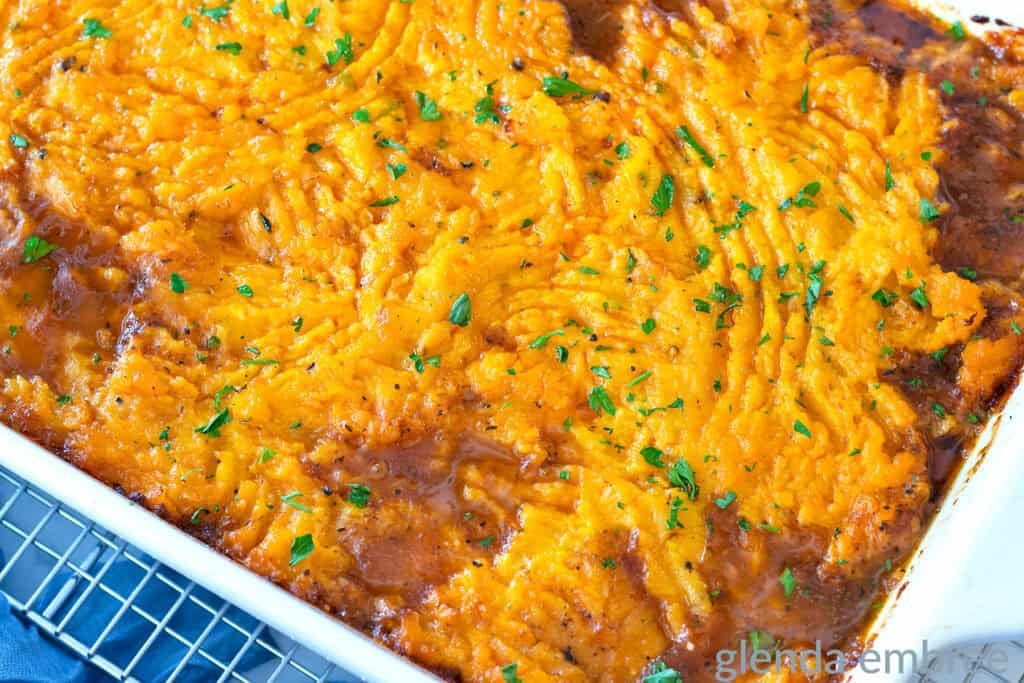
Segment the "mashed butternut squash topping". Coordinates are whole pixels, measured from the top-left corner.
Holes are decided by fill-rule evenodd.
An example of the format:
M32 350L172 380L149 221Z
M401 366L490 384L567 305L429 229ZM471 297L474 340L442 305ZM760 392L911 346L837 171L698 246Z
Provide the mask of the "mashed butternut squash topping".
M991 314L991 300L1017 300L1004 284L941 266L932 254L947 201L937 194L947 119L943 90L917 70L894 80L860 54L815 43L803 4L776 0L734 2L726 14L697 4L669 15L641 2L607 2L601 20L613 28L599 55L572 28L592 15L550 0L369 0L24 2L3 6L0 79L0 192L3 419L253 569L440 673L467 680L634 680L666 665L699 679L712 652L759 630L778 642L844 642L867 614L882 571L913 547L930 494L929 457L935 438L968 434L1021 361L1016 318ZM921 359L953 372L945 391L923 403L892 377ZM1018 117L1021 92L997 96Z

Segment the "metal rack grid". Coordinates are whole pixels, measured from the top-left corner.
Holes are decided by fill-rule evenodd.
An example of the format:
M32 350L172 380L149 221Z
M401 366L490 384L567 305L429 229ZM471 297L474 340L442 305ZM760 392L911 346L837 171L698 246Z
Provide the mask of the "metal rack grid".
M1024 683L1024 642L1008 641L948 650L931 659L923 671L918 673L919 683Z
M353 683L358 680L247 614L111 534L0 467L0 591L14 610L94 666L121 681L228 681L280 683ZM916 675L917 683L1024 683L1024 643L1014 641L949 651L934 658Z
M330 682L351 683L358 680L271 628L111 534L0 467L0 591L16 612L97 668L122 681L228 681L280 683Z

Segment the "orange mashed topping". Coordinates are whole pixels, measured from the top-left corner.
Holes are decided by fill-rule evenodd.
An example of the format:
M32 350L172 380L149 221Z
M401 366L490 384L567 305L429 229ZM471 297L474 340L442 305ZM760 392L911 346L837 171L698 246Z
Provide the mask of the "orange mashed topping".
M936 199L942 93L913 71L895 85L860 57L811 48L807 16L781 0L736 3L725 17L698 6L684 19L631 3L615 4L621 43L601 60L576 46L564 7L550 0L372 0L54 2L26 0L4 6L0 75L1 323L8 330L1 362L3 419L244 564L439 672L468 680L635 680L674 649L684 673L687 644L762 627L777 638L799 639L792 615L820 609L828 583L861 580L917 532L929 489L926 440L912 402L884 378L895 353L923 354L970 341L985 319L984 285L941 268L930 255L944 203ZM1017 362L1016 342L982 340L1000 353L974 353L960 380L984 394ZM717 611L744 602L763 619L722 625ZM964 422L955 405L935 405L940 426ZM818 539L816 563L800 563L806 539Z

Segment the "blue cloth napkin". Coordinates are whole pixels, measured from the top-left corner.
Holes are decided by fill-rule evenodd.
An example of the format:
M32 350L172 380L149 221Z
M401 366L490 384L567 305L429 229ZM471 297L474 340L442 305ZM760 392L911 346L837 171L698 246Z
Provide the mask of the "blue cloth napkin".
M13 614L6 599L0 593L0 683L89 683L103 680L101 673L74 656L58 644L41 636L35 628L25 624Z
M107 674L78 657L75 653L21 618L0 592L0 683L91 683L112 680ZM95 643L122 605L98 588L86 595L87 582L79 581L71 595L62 601L53 620L58 621L81 596L84 601L64 630L85 644ZM115 627L103 637L98 654L124 668L144 646L154 630L154 624L128 609L119 618ZM141 681L165 681L189 652L186 645L164 633L154 641L131 673ZM221 620L202 639L202 650L224 663L231 662L245 643L245 635ZM210 612L186 599L167 625L191 643L201 637L212 619ZM165 614L179 594L160 580L151 579L133 603L159 618ZM141 572L137 564L119 558L106 573L101 583L121 596L128 596L140 582ZM216 680L224 671L200 655L195 653L174 680L186 683ZM63 569L48 583L47 588L33 604L33 609L40 610L51 602L72 575ZM240 673L262 665L272 659L272 653L255 645L249 649L237 668ZM258 622L237 610L230 610L230 616L235 623L248 630L255 628ZM224 603L202 588L195 588L192 593L215 608ZM187 580L164 568L163 573L173 578L179 586L187 585ZM4 561L0 552L0 567Z

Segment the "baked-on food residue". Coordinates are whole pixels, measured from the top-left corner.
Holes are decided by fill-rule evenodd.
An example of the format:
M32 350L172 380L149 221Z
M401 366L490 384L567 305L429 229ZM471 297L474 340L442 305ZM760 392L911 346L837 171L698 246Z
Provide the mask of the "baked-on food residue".
M886 5L762 0L699 3L572 0L401 0L65 3L25 0L0 9L0 187L2 420L240 562L449 679L471 681L710 680L718 648L823 643L857 652L860 630L895 584L957 458L1012 384L1022 361L1019 277L1024 251L1024 47L1011 32L986 45L968 37L964 24L943 25Z

